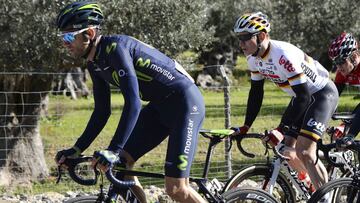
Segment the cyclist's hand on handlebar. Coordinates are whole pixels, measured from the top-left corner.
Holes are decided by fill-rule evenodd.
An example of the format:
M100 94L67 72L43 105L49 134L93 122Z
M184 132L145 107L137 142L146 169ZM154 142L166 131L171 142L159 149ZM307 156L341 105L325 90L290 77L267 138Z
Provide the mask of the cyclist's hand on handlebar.
M240 127L231 127L230 129L234 130L234 134L233 132L232 136L245 135L248 131L250 127L246 125L244 125Z
M119 157L118 156L115 152L108 150L102 150L98 151L95 151L93 155L93 160L92 165L98 167L101 171L106 172L109 168L112 165L116 162L119 161Z
M341 138L336 140L336 144L337 148L345 148L350 145L354 143L354 135L349 134Z
M269 144L273 147L277 146L284 138L284 136L280 131L279 129L276 129L269 131L267 134L266 133L262 139L262 141L264 144L265 146L267 143Z
M81 155L81 151L78 147L74 146L74 147L67 149L62 150L57 152L56 157L55 155L55 160L58 166L63 165L64 161L68 158L77 158Z

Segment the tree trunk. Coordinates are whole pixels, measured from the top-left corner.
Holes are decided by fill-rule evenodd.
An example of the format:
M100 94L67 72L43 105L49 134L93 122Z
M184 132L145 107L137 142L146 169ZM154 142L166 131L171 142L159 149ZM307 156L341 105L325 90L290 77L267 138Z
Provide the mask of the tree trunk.
M83 70L79 67L75 67L70 69L71 70L66 73L66 75L58 75L56 79L55 80L55 85L52 92L56 95L61 94L68 96L75 100L80 97L84 97L87 98L90 94L90 92L86 84L86 80L87 76L86 69Z
M0 129L0 185L12 185L18 183L29 183L30 181L42 179L48 175L48 171L44 156L44 149L39 131L39 120L42 108L44 105L43 101L46 100L48 93L51 89L52 76L39 74L34 75L28 74L0 75L0 125L2 129Z

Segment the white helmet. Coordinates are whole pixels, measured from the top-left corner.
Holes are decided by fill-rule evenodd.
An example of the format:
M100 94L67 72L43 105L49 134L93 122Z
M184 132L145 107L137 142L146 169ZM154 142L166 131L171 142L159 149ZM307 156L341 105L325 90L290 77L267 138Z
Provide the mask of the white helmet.
M253 33L257 33L261 31L270 32L270 24L268 20L266 15L261 12L257 12L255 13L249 13L245 14L238 18L236 22L234 27L234 31L235 33L244 32Z

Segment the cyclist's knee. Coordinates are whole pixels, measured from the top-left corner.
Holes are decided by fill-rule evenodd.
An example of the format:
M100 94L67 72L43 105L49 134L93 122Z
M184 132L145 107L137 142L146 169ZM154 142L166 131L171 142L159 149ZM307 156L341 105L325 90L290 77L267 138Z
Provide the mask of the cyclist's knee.
M297 158L297 154L295 148L286 146L283 147L283 152L282 152L284 156L288 157L290 160L291 161L296 160Z
M135 163L135 162L131 155L125 151L121 151L119 156L122 157L120 158L125 160L126 168L130 169L133 168L133 167Z
M165 182L166 187L166 191L169 196L174 200L178 202L183 202L189 198L190 192L188 187L186 184L185 179L166 178L166 184Z
M306 148L299 147L299 149L297 146L296 150L296 154L303 163L315 163L316 156L316 152L310 149Z
M178 202L183 202L187 199L188 199L190 193L187 187L178 187L175 186L171 187L166 187L166 191L169 196L174 200Z

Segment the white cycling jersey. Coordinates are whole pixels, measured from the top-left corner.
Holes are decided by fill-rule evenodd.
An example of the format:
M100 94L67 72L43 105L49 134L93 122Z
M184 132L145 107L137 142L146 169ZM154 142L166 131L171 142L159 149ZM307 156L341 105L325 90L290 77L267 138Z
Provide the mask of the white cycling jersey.
M251 79L257 81L262 80L265 78L272 81L284 91L292 96L296 96L291 87L298 84L307 83L310 93L312 94L320 90L328 83L329 77L329 73L320 63L309 56L292 44L286 42L274 40L270 40L269 48L266 51L262 57L247 56L248 67L251 72Z

